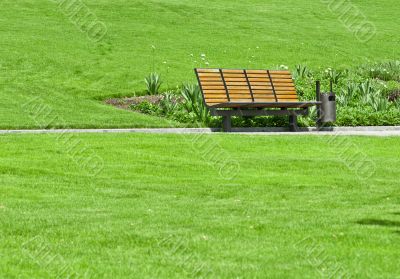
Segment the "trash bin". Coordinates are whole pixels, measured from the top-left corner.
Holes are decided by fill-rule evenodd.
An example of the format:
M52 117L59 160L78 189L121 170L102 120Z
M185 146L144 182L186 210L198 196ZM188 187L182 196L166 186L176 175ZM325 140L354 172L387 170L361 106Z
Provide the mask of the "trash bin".
M331 80L330 85L330 92L328 93L321 93L321 86L320 81L316 81L316 100L321 102L321 104L317 106L317 126L319 127L324 123L335 122L336 120L336 97L334 92L333 94L333 84Z
M321 103L320 114L320 122L325 123L331 122L335 122L336 120L336 98L335 93L331 92L327 93L321 93L320 98Z

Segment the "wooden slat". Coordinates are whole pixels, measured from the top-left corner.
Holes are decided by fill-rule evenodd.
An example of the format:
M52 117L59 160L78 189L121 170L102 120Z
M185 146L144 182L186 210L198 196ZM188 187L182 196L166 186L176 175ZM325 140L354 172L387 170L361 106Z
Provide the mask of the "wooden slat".
M222 79L221 77L201 77L199 78L201 82L205 82L218 81L218 82L223 80Z
M203 90L225 90L225 87L222 85L214 86L216 85L212 86L204 85L202 87Z
M197 73L219 73L219 69L196 69Z
M203 90L203 93L206 94L226 94L226 91L224 90Z
M272 89L270 90L253 90L253 94L274 94L273 90Z
M225 79L230 78L245 78L245 77L244 73L239 73L235 74L231 73L233 74L225 74L224 72L224 77Z
M277 86L282 85L287 86L287 84L293 84L293 81L289 79L273 79L274 86Z
M242 93L246 94L250 94L250 92L248 88L246 89L232 89L228 90L229 92L229 94Z
M250 82L267 82L269 83L270 81L268 77L249 77Z
M229 82L238 82L236 81L241 82L246 82L246 78L245 77L241 78L233 78L229 77L224 80L228 83Z
M275 86L275 90L278 90L279 92L279 90L294 91L296 92L296 90L294 86L289 84L283 84L285 85L281 85Z
M227 73L244 73L244 71L239 69L224 69L222 70L224 74Z
M287 74L291 75L291 72L286 70L271 70L269 71L271 75L276 74Z
M292 77L291 76L277 75L273 76L275 75L271 75L271 77L273 80L273 81L277 79L279 79L292 80Z
M290 99L294 99L292 98L298 99L297 96L298 95L277 95L278 100L279 99L283 99L287 98Z
M226 82L227 86L243 86L247 87L247 82L229 81L230 82Z
M230 90L238 89L245 90L249 90L249 87L248 86L244 86L240 85L241 86L235 85L233 85L227 84L227 88Z
M249 73L248 76L250 78L264 78L266 77L266 73L261 73L253 74Z
M250 98L249 94L241 93L236 93L234 94L230 94L230 97L243 98ZM227 96L225 95L220 93L218 94L205 94L205 97L208 98L222 98Z
M201 77L213 76L220 77L220 74L216 72L207 72L203 73L198 73L198 76Z
M216 82L210 81L212 82L206 81L208 82L201 82L202 87L204 88L204 86L220 86L224 87L224 85L222 81L214 81Z
M272 87L270 86L251 86L252 90L272 90Z
M246 72L249 74L262 74L266 75L267 74L267 70L247 70Z
M226 94L205 94L205 98L208 99L217 99L215 98L220 99L218 98L222 99L225 98L227 99L227 98Z
M275 91L276 95L295 95L297 96L296 92L290 91Z

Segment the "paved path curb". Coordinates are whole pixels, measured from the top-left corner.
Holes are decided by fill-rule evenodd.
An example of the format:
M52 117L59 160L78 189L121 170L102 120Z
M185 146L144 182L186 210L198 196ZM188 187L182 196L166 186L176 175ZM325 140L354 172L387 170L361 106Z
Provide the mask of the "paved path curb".
M343 127L325 128L318 132L315 127L303 128L298 132L291 132L286 128L233 128L231 134L265 135L344 135L367 136L400 136L400 126L392 126L384 127L381 126L377 127ZM72 133L141 133L164 134L194 134L205 133L210 134L222 131L220 129L210 128L156 128L150 129L138 128L136 129L53 129L31 130L0 130L0 134L49 134Z

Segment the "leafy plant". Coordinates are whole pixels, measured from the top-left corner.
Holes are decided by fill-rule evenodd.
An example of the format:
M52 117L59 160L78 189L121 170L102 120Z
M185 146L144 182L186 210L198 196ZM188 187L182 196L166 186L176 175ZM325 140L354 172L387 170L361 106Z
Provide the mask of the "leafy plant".
M160 75L154 72L148 75L145 79L145 81L147 89L147 94L152 95L156 95L159 93L159 89L162 83Z
M309 70L307 66L303 65L296 65L295 67L294 78L297 79L303 79L311 76L312 74L310 70Z
M360 84L359 88L362 98L363 103L372 107L374 111L384 111L388 110L391 106L392 105L388 99L386 97L382 96L382 94L381 90L376 88L371 81L372 80L368 80L363 83Z
M348 83L346 87L341 89L340 93L336 96L338 104L342 106L347 106L353 102L357 99L358 89L358 88L357 84L353 83Z
M374 64L374 65L364 67L368 69L368 73L371 78L383 80L385 81L394 80L400 81L400 61L389 61L387 62Z
M368 104L371 103L371 102L374 97L374 95L379 93L381 92L377 92L377 90L372 85L371 80L367 80L359 85L359 89L361 97L361 99L364 104Z
M381 97L383 96L378 95L374 95L374 96L371 101L370 104L374 110L375 111L385 111L389 110L392 105L393 104L389 102L388 99Z
M334 69L329 68L325 71L325 75L334 85L338 84L340 79L345 76L345 72L336 70Z
M166 92L162 94L162 98L159 103L160 108L164 114L169 115L169 114L173 114L176 110L178 105L177 98L175 94L171 92Z
M181 94L184 100L184 101L183 105L187 112L192 113L197 117L198 121L199 121L206 124L209 123L211 117L209 111L204 102L201 93L200 89L198 85L188 84L184 84L181 90Z
M153 104L146 100L136 105L134 105L133 104L132 109L138 111L142 113L148 114L155 115L159 113L159 107Z
M397 99L394 103L398 110L399 109L400 111L400 99Z

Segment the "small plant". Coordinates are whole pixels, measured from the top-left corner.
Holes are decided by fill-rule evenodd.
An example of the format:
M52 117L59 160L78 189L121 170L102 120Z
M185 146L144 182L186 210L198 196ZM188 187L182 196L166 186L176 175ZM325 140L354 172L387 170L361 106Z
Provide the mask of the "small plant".
M399 109L400 111L400 99L397 99L394 103L398 110Z
M400 61L386 61L388 62L376 63L372 65L365 65L360 68L360 74L364 76L366 76L365 75L373 79L377 79L385 81L395 80L396 81L400 81Z
M379 88L378 90L371 81L372 80L367 80L359 85L359 89L361 94L361 96L363 103L372 107L375 112L381 111L385 111L389 110L392 104L390 102L386 97L382 96L382 92Z
M338 71L334 69L328 68L329 69L325 70L325 77L329 79L329 81L336 85L337 85L342 77L344 77L345 73L346 72L340 71Z
M371 101L375 94L377 94L377 90L372 86L371 80L367 80L359 85L359 89L361 96L361 100L362 100L364 104L369 104L373 101Z
M162 94L162 98L159 103L160 108L165 115L173 114L175 111L178 105L177 98L175 94L171 92L166 92Z
M373 110L377 112L382 111L386 111L390 109L392 105L393 104L389 102L388 99L384 98L383 97L379 95L375 95L371 100L370 106L371 105L373 109Z
M138 111L142 113L154 115L158 114L159 110L159 107L153 104L148 101L144 101L136 105L134 105L133 104L132 109Z
M199 121L203 123L208 124L211 118L209 112L209 111L204 102L201 93L200 89L198 85L186 84L182 87L181 93L182 97L183 97L184 101L183 105L187 112L192 113L194 113L198 120Z
M311 72L308 68L307 66L300 65L296 65L294 75L295 79L299 79L297 78L303 79L311 76Z
M358 88L357 84L353 83L348 83L346 87L341 89L340 94L339 94L335 97L337 97L338 104L342 106L346 106L350 105L353 101L357 100Z
M156 95L159 93L159 89L162 83L160 75L156 73L151 73L150 75L145 78L146 88L147 86L147 91L146 91L148 95Z

